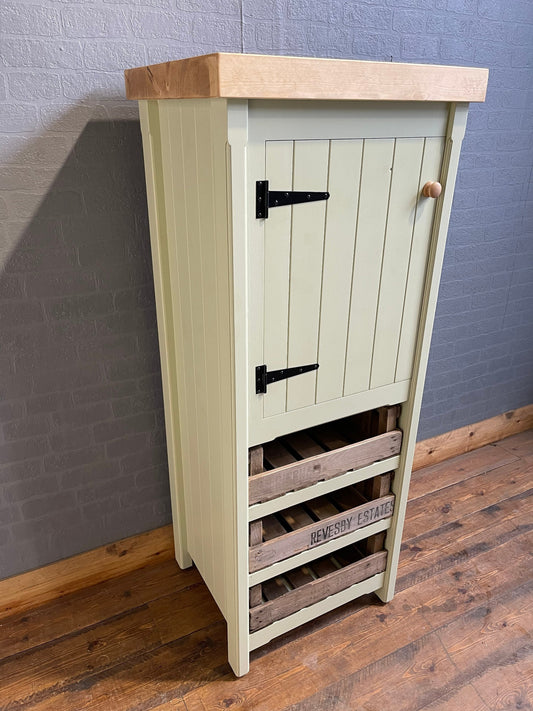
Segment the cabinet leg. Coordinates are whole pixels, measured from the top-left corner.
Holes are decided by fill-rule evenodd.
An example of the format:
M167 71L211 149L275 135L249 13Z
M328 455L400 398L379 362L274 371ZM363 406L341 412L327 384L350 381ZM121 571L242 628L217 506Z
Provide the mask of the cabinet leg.
M190 568L193 564L192 559L187 549L186 544L187 540L185 523L173 515L173 533L175 556L176 561L181 569L185 569Z
M193 566L193 561L189 553L185 550L179 551L176 549L175 553L175 557L180 569L184 570Z
M249 669L249 659L248 636L247 632L239 635L238 631L228 622L227 628L228 642L228 661L235 675L240 677L248 673Z

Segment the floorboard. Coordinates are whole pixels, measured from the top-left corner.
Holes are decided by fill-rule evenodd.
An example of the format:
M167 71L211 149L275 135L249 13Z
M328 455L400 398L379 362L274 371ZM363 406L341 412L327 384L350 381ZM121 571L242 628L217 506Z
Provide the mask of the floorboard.
M531 556L533 532L531 477L533 470L533 434L531 430L416 472L413 476L396 595L387 606L368 595L290 633L253 653L250 674L236 680L227 664L225 623L196 570L180 571L175 562L161 562L71 594L48 604L0 621L0 711L31 709L38 711L215 711L225 709L253 709L257 711L389 711L524 711L533 709L533 596Z

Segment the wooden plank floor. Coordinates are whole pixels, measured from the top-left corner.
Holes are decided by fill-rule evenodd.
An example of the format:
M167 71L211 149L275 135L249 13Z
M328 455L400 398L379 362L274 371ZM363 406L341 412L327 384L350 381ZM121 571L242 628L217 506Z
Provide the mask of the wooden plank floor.
M533 709L531 486L533 467L533 430L414 473L395 600L384 606L373 595L356 601L254 652L249 675L236 680L227 664L225 624L196 570L180 571L173 561L154 565L70 595L48 605L0 621L0 710L27 709L54 711L149 711L214 711L220 709L253 709L257 711L420 711L504 711Z

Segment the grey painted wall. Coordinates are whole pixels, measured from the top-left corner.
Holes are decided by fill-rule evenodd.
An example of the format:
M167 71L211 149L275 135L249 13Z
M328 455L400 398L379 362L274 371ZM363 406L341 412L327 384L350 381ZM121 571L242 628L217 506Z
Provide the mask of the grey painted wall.
M533 258L531 168L533 161L531 80L533 4L530 0L254 0L85 0L2 1L0 16L0 578L160 525L170 521L160 380L140 138L135 105L123 100L123 68L220 50L488 66L491 72L487 104L472 107L458 180L419 436L428 437L532 402Z

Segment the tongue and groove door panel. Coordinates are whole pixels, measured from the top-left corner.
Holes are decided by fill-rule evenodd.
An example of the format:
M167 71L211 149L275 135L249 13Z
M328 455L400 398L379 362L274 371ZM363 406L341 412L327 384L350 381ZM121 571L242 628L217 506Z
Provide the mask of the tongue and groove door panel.
M335 403L364 394L366 406L378 405L385 392L406 393L412 368L435 201L420 196L424 182L439 179L444 142L442 137L379 138L265 141L264 148L265 176L271 190L329 191L329 200L272 208L264 222L262 273L257 283L264 293L257 303L261 310L263 361L269 371L318 363L319 369L268 385L266 394L250 396L259 399L259 419L277 419L276 431L295 429L293 416L285 429L279 418L313 407L321 420L320 410L335 413Z

